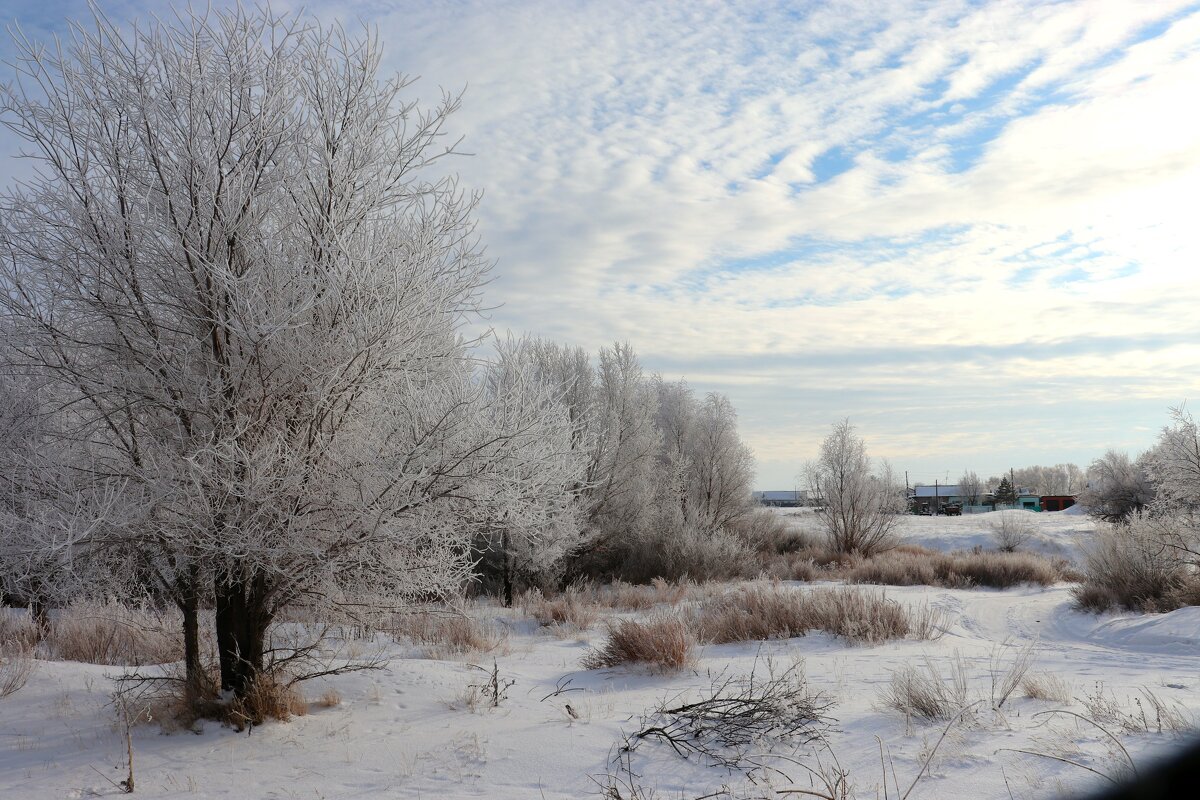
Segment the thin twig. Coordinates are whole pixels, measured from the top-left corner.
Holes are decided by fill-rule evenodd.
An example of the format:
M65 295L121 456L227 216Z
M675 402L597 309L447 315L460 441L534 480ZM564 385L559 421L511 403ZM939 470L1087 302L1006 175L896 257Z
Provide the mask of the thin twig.
M1116 779L1109 775L1079 762L1045 753L1015 748L1002 748L996 752L1015 752L1054 760L1084 769L1106 779L1114 784L1119 783Z
M1056 709L1040 712L1032 716L1035 718L1049 714L1063 714L1074 717L1090 724L1099 730L1115 743L1124 755L1129 764L1134 776L1137 777L1138 773L1136 766L1128 751L1120 741L1111 733L1096 721L1078 713L1063 709Z
M924 774L929 765L940 746L951 729L967 712L976 706L980 705L983 701L981 700L963 707L949 722L946 726L934 747L927 755L923 762L920 770L906 791L900 798L900 800L906 800Z

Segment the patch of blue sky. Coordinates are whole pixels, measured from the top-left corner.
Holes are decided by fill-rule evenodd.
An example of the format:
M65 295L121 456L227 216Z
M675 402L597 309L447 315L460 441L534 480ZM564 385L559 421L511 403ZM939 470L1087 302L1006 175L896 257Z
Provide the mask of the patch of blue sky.
M1058 284L1069 284L1087 281L1091 278L1091 273L1087 270L1079 267L1075 267L1064 272L1058 275L1055 282Z
M1131 277L1138 274L1142 271L1140 265L1133 263L1131 263L1123 267L1113 273L1113 278L1122 278Z
M1007 279L1006 283L1009 287L1018 288L1029 285L1039 274L1045 271L1047 267L1043 265L1025 267L1020 269L1015 272Z
M770 175L778 165L790 152L790 147L785 149L772 153L750 174L750 178L756 180L764 178Z
M709 272L728 272L732 273L773 271L794 263L826 263L833 257L853 257L864 255L876 249L868 241L848 242L810 237L800 237L792 242L785 248L767 253L719 261L704 271Z
M818 184L826 182L850 170L855 165L855 160L843 147L833 147L823 152L814 159L811 166L815 181Z

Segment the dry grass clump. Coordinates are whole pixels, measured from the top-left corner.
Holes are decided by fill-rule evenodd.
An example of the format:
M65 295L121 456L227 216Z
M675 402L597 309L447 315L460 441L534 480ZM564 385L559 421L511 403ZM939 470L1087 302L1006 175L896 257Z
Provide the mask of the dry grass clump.
M1060 565L1042 556L1030 553L992 552L967 552L945 553L917 548L898 549L889 553L861 561L843 570L842 575L847 582L887 585L923 585L962 588L980 587L1003 588L1025 584L1050 586L1065 578Z
M854 588L834 588L803 591L761 584L743 588L702 602L690 615L690 625L701 641L715 644L803 636L808 630L819 630L859 643L874 643L914 636L929 638L939 635L936 612L926 606L915 615L880 593Z
M13 694L23 688L34 669L35 663L32 653L32 649L14 641L0 644L0 699Z
M602 585L589 580L572 585L567 591L572 593L582 602L606 609L622 611L644 611L660 606L675 606L690 598L696 591L697 585L687 580L675 582L657 576L647 584L633 584L618 580Z
M236 698L227 708L225 719L241 731L246 725L258 725L268 719L287 721L294 717L305 716L308 712L308 704L302 695L291 684L280 681L276 676L269 674L261 674L253 683L243 697Z
M945 677L927 656L921 666L906 664L893 672L890 684L881 693L880 700L882 705L911 717L918 717L930 720L950 720L969 704L968 686L969 682L965 664L959 656L950 663L949 674Z
M414 643L428 646L427 655L431 657L503 650L509 641L507 632L492 624L484 623L462 612L444 611L418 611L394 615L390 625L390 632L395 640L404 637Z
M540 590L534 589L524 594L520 600L520 605L524 613L532 617L543 627L563 627L579 630L585 630L595 625L599 617L599 610L595 602L587 600L577 588L571 587L556 597L550 598L545 597Z
M323 708L333 708L339 706L342 702L342 696L335 688L329 688L323 692L319 698L315 701L317 706Z
M77 602L55 612L44 641L45 652L53 659L114 666L136 666L168 663L181 660L184 656L180 621L175 613L143 606L130 606L111 600L105 603Z
M805 581L824 580L843 580L850 583L905 586L924 585L957 588L987 587L1002 588L1023 584L1052 585L1057 582L1078 580L1079 574L1063 559L1052 560L1034 553L988 552L983 551L947 553L913 545L901 545L871 557L840 553L824 547L808 547L788 553L760 553L760 574L772 579Z
M649 665L652 669L663 671L674 671L684 668L692 662L695 640L682 619L674 616L658 616L643 622L632 620L622 620L609 625L607 640L602 646L589 652L581 662L585 669L609 668L628 663Z
M991 699L993 708L999 710L1022 683L1034 662L1034 650L1037 642L1031 640L1023 646L1015 648L1006 642L997 647L993 652L989 669L991 676ZM1012 653L1012 660L1006 664L1007 653Z
M1022 678L1020 687L1025 697L1033 699L1053 702L1068 705L1073 702L1073 685L1067 680L1055 674L1047 672L1029 672Z
M0 646L12 645L27 650L33 649L41 639L41 634L36 625L30 612L25 609L10 608L0 607Z
M798 551L779 554L769 553L761 555L760 576L775 580L783 580L809 582L826 578L815 561L807 551Z
M1098 528L1093 540L1085 547L1084 580L1073 592L1077 606L1085 611L1102 612L1115 607L1144 612L1159 612L1168 611L1200 601L1200 578L1192 567L1181 558L1178 552L1167 545L1173 535L1170 520L1156 520L1136 515L1123 524L1112 524Z

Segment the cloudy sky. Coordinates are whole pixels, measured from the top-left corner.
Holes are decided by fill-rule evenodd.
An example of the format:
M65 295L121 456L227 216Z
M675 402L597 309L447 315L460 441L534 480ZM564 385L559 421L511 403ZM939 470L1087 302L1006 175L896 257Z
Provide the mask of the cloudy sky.
M1089 461L1109 448L1139 450L1149 445L1172 407L1200 394L1200 2L677 2L364 2L307 3L317 18L378 26L390 69L419 76L414 95L434 100L442 87L466 92L453 126L471 155L455 165L467 185L485 190L479 229L496 264L491 325L596 349L617 339L632 342L647 368L731 396L758 460L760 488L787 488L834 421L849 416L876 454L917 480L954 479L966 468L988 475L1028 464ZM0 14L39 39L65 30L64 18L87 14L83 0L7 0ZM164 6L144 0L99 2L112 17L132 19ZM0 162L3 183L21 168L5 156ZM16 151L11 137L0 137L0 155Z

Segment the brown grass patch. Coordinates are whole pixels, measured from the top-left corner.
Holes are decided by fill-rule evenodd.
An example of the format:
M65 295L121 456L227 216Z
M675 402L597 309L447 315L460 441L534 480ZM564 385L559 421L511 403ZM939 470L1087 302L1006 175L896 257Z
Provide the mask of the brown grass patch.
M394 640L405 638L414 643L427 646L426 657L439 657L449 655L459 655L476 652L489 652L502 651L507 646L508 636L507 632L493 624L483 623L464 613L448 611L418 611L394 615L390 625L390 631Z
M552 599L545 597L540 590L533 589L522 596L519 603L524 613L532 617L543 627L563 627L583 631L595 625L600 615L599 608L595 602L586 598L578 588L572 587Z
M882 691L880 699L883 706L907 715L932 720L949 720L960 712L969 703L969 682L966 667L961 658L957 657L950 664L949 674L944 677L932 661L926 658L921 666L907 664L894 671L889 686Z
M645 621L623 620L610 624L607 639L602 647L590 651L581 663L586 670L614 667L623 664L644 664L661 671L674 671L684 668L692 662L695 641L683 620L674 616L660 616Z
M1049 701L1069 705L1074 700L1072 683L1063 678L1050 672L1028 672L1021 681L1020 687L1025 697L1038 700Z
M240 731L248 724L258 725L268 719L287 721L294 717L305 716L308 712L308 705L303 696L291 685L280 681L272 675L264 674L258 676L244 696L236 699L227 707L226 719Z
M331 708L339 706L342 702L342 696L335 688L330 688L325 690L315 702L318 707L325 708Z
M7 646L13 646L25 650L33 650L41 639L40 633L29 611L24 609L0 607L0 647Z
M1085 575L1083 583L1073 590L1077 606L1085 611L1102 612L1116 607L1145 612L1165 612L1200 601L1200 576L1169 543L1178 535L1173 520L1135 516L1123 524L1106 525L1099 528L1085 548Z
M898 548L891 552L862 561L843 570L841 575L847 582L905 586L922 585L962 588L982 587L1003 588L1026 584L1050 586L1064 579L1060 565L1037 554L1021 552L964 552L946 553L918 548Z
M940 634L939 613L925 605L914 614L881 593L855 588L834 588L803 591L762 584L743 588L704 602L690 614L689 624L701 641L715 644L803 636L808 630L820 630L856 643L874 643L913 636L933 638Z
M144 606L129 606L111 600L103 604L82 602L55 611L43 644L48 656L52 659L115 666L136 666L175 662L184 658L181 625L177 614Z
M0 699L13 694L23 688L34 669L36 664L32 654L32 649L24 646L15 641L0 645Z

